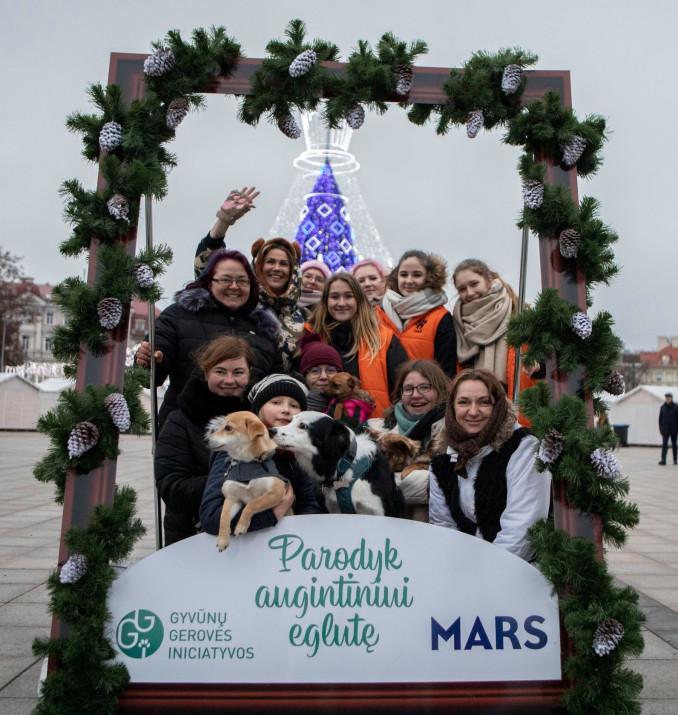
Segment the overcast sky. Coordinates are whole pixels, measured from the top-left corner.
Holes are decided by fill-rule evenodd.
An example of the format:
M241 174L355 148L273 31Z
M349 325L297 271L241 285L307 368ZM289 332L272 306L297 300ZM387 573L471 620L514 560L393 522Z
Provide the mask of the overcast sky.
M145 0L141 2L1 0L0 48L4 96L0 112L2 223L0 246L22 256L25 272L40 282L57 283L68 275L82 275L84 262L60 257L58 245L70 233L63 220L58 188L66 178L78 178L89 188L94 186L97 168L80 157L80 139L65 130L64 120L71 111L90 111L85 92L88 83L106 82L110 52L149 52L150 43L176 27L188 38L193 27L224 25L249 57L262 57L268 40L281 36L288 21L298 16L306 22L309 35L335 42L345 59L361 38L374 43L387 30L404 40L425 39L430 53L417 64L458 68L475 50L495 51L506 46L520 46L540 56L536 69L569 69L572 75L573 105L580 119L593 112L607 117L610 134L599 175L579 183L580 196L593 195L602 203L601 217L620 234L616 257L623 270L611 288L598 288L594 310L607 309L615 316L618 332L629 348L653 348L658 335L678 335L678 230L675 222L678 97L674 46L678 23L678 4L669 0L573 2L565 3L530 0L471 2L352 0L332 4L297 0L198 1ZM400 108L393 106L385 116L369 114L363 128L354 134L351 147L362 167L357 178L380 235L395 256L408 248L424 246L443 255L451 266L468 256L480 257L517 286L521 234L514 225L521 208L520 184L515 167L520 150L501 144L501 129L469 141L461 128L438 138L432 126L414 127ZM210 226L216 209L230 188L254 184L263 191L256 209L228 233L230 244L245 251L257 236L266 236L296 175L291 162L303 148L263 121L256 129L237 123L234 98L211 97L206 111L191 115L180 127L173 148L180 162L169 178L170 196L154 208L155 238L172 246L176 258L163 283L167 297L191 278L194 247ZM538 238L530 242L528 299L539 291Z

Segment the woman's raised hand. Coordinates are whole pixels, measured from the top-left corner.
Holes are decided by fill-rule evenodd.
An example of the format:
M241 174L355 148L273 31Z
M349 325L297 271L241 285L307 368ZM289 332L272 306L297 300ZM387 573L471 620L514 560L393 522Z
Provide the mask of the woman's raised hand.
M261 193L253 187L244 187L240 190L232 190L222 204L217 214L218 218L227 223L233 223L249 211L255 207L254 200Z
M140 366L146 368L150 367L151 353L150 342L144 341L139 345L135 354L135 363ZM158 350L155 353L155 359L156 363L161 363L164 358L162 351Z

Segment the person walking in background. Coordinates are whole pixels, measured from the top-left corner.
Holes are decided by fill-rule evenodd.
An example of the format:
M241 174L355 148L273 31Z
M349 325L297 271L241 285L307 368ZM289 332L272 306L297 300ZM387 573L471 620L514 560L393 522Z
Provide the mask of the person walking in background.
M661 458L658 465L666 465L666 459L668 451L668 443L670 438L671 442L674 465L678 463L678 406L673 401L673 397L672 393L665 393L665 401L660 408L659 417L659 430L662 436Z

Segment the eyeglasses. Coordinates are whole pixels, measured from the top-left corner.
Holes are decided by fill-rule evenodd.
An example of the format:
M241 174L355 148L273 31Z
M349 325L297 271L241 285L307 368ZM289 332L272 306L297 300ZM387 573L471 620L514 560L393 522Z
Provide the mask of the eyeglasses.
M238 287L246 287L250 285L250 279L243 277L239 277L223 276L219 278L213 278L212 282L220 285L227 286L234 284Z
M306 374L311 376L316 377L320 376L323 372L327 375L330 376L337 374L339 371L334 367L313 367L308 370Z
M430 393L434 388L430 383L422 383L418 385L407 385L402 388L402 395L412 395L415 390L422 395Z

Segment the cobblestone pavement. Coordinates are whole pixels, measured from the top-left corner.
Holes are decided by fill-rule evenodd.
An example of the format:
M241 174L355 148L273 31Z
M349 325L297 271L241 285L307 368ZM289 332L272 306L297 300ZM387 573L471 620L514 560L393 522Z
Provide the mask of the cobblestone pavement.
M32 476L32 466L46 451L47 441L44 436L33 433L0 432L0 485L3 497L0 503L0 714L22 715L30 713L35 705L41 662L31 654L33 638L49 634L50 619L46 610L48 596L45 585L47 577L56 564L62 510L53 500L53 487L36 481ZM645 631L645 653L628 664L644 675L643 714L657 715L678 713L678 466L657 466L659 449L627 448L619 451L619 457L631 482L631 497L640 507L641 521L622 550L609 550L607 556L611 570L619 580L636 588L641 594L641 605L647 616ZM139 512L147 527L147 533L135 548L132 561L142 558L155 550L153 491L151 471L150 438L123 437L121 443L122 454L118 464L118 482L131 484L137 490Z

